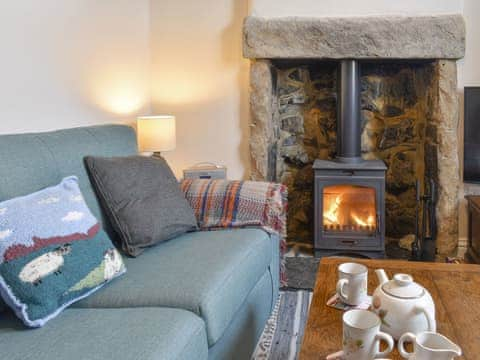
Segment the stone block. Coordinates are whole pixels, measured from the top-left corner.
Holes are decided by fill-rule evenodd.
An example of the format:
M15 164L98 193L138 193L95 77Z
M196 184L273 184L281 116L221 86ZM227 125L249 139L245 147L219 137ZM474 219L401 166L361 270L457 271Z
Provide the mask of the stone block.
M435 16L380 16L358 17L296 17L270 18L250 16L245 19L243 33L243 53L245 57L261 59L271 58L291 59L295 58L336 59L347 58L370 59L458 59L463 57L465 52L465 23L462 15L439 15Z
M267 180L269 177L269 147L274 140L274 125L272 119L274 111L273 84L271 65L269 61L260 60L251 62L250 75L250 104L251 108L250 141L250 148L252 171L251 178L255 180Z

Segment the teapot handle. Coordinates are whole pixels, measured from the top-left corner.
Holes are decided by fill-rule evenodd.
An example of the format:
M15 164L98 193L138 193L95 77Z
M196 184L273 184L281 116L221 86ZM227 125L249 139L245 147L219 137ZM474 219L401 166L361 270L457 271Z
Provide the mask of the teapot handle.
M434 318L430 312L428 311L424 305L417 305L416 308L417 312L423 312L423 313L426 317L428 325L428 331L435 332L436 332L436 323Z

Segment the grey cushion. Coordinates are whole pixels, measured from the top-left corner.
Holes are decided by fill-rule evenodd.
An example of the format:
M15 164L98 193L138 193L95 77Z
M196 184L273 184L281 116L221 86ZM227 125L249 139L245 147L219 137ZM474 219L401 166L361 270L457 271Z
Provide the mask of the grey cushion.
M194 212L184 197L174 175L166 162L163 158L136 156L128 157L86 157L85 161L95 188L103 206L120 238L123 250L129 255L137 256L147 247L177 236L188 231L195 230L197 226Z
M98 360L117 359L140 360L175 360L208 359L208 349L204 323L199 317L188 311L164 308L137 308L133 309L68 309L43 328L32 330L26 329L13 314L7 313L0 318L0 359L11 360Z

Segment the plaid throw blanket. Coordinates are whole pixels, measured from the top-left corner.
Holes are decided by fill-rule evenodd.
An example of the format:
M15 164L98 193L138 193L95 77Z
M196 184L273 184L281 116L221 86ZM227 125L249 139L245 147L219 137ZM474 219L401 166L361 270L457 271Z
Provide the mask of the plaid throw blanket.
M247 181L207 180L183 180L181 186L186 198L194 209L200 228L204 230L213 230L217 229L255 226L263 228L267 232L278 235L280 240L280 281L282 286L286 284L285 265L283 257L286 250L286 233L287 189L285 185L265 182Z

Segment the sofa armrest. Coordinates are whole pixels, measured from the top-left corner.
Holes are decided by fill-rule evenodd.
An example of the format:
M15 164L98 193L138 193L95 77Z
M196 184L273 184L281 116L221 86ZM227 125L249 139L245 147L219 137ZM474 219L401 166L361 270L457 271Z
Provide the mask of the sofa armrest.
M280 241L280 255L282 260L287 248L286 244L287 206L287 187L282 184L253 181L238 181L220 180L190 179L181 181L181 187L187 200L194 210L200 229L205 230L254 226L263 228L267 232L278 235ZM284 264L281 260L281 283L285 284L286 278Z

